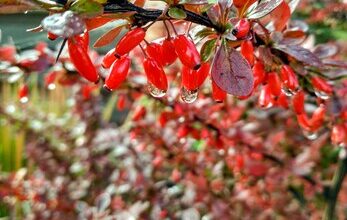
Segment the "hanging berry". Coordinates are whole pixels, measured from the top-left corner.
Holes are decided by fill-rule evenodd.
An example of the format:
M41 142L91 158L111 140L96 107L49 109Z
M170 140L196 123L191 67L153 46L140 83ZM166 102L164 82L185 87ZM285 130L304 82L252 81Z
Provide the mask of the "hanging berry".
M299 86L298 80L296 75L291 67L287 65L283 65L281 68L281 77L283 84L284 88L290 92L294 92L298 90Z
M273 96L277 97L280 96L281 92L281 82L279 77L277 73L275 72L271 72L267 74L267 81L271 92Z
M104 55L102 62L102 67L106 69L110 68L110 67L114 62L117 58L116 57L115 48L112 49L105 54L107 55Z
M115 61L112 65L110 69L110 72L105 81L105 83L104 88L105 88L110 91L111 91L119 87L124 80L125 80L129 71L131 60L126 56L123 57Z
M68 50L71 62L73 63L78 73L83 77L88 80L92 82L97 83L99 79L99 77L93 64L91 60L85 47L86 47L85 42L78 37L77 38L73 37L68 39Z
M264 85L260 91L260 93L258 99L258 105L263 108L269 108L273 106L274 101L271 94L271 88L269 84L265 85Z
M254 48L252 42L253 41L247 40L246 40L241 43L241 53L245 59L246 59L251 66L254 64Z
M199 69L198 70L194 70L187 67L183 65L182 70L182 85L188 90L195 90L199 88L204 82L208 75L210 70L210 65L207 63L203 63Z
M217 84L212 80L212 98L217 102L223 102L226 98L227 95L226 92L219 88Z
M29 88L26 84L24 84L20 86L18 90L18 96L19 100L21 103L25 103L28 102Z
M182 64L192 69L196 70L200 68L200 55L195 46L193 42L184 35L178 35L174 40L174 44L176 52Z
M163 66L164 64L162 52L162 46L159 44L155 43L151 43L147 45L145 49L147 55L156 61L159 65Z
M119 57L120 57L128 53L137 46L144 40L145 36L146 33L144 29L140 27L134 28L136 29L131 30L124 35L120 40L116 46L116 56Z
M303 114L305 112L304 107L304 103L305 95L303 91L300 91L296 94L295 94L292 100L293 107L294 111L297 115Z
M236 38L240 39L244 38L248 35L250 28L250 22L245 18L241 19L240 19L232 31L232 33Z
M147 77L147 80L154 86L160 90L166 91L168 88L168 83L166 75L163 69L153 58L149 57L148 57L144 59L143 66L145 72Z
M173 39L169 38L166 38L162 43L162 61L164 66L172 64L177 58L177 54L175 50L175 45L174 47Z
M323 92L329 95L332 94L333 90L331 86L323 79L321 77L313 76L311 80L313 87L317 90L321 92Z
M259 61L256 61L254 65L252 71L253 69L254 81L254 88L258 87L258 85L264 82L266 74L265 73L265 69L263 63Z
M53 41L57 39L59 36L56 35L50 32L47 32L47 37L48 39Z

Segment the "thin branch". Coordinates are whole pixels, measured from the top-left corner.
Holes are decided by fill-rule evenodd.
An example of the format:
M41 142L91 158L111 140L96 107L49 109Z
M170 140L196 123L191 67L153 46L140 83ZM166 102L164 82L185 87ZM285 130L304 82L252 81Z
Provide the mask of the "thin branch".
M159 17L162 17L163 11L159 10L145 9L137 6L127 1L110 1L104 5L104 13L107 14L119 13L134 12L133 19L134 19L133 26L142 26L150 22L160 20L165 20ZM208 27L213 28L220 33L222 31L221 28L214 24L212 22L207 16L200 15L190 11L182 8L185 12L187 16L184 20L188 21Z
M341 160L340 160L336 171L333 178L331 187L330 187L327 200L327 206L325 210L324 216L323 220L332 220L336 218L335 213L335 207L337 202L338 196L340 190L345 176L346 176L347 172L347 157Z

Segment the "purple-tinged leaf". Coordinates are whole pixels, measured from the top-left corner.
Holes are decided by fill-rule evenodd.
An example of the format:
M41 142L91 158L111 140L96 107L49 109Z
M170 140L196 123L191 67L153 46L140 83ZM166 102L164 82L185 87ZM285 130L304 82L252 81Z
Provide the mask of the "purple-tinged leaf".
M333 56L337 54L339 50L337 46L338 45L332 44L319 44L321 45L317 45L314 50L313 53L320 58L325 58Z
M321 61L315 54L310 51L309 50L297 45L277 45L275 48L291 56L297 60L297 61L301 62L310 66L321 68L323 67L323 63Z
M335 67L337 67L347 69L347 61L335 60L323 60L324 65Z
M258 5L258 1L253 4L249 7L248 12L247 18L252 19L258 19L263 17L269 14L281 4L283 0L264 0L266 1L263 1L259 4Z
M221 89L228 93L232 95L239 96L245 96L249 95L252 91L253 87L253 76L251 68L249 64L238 51L223 44L218 50L213 61L211 73L214 81Z

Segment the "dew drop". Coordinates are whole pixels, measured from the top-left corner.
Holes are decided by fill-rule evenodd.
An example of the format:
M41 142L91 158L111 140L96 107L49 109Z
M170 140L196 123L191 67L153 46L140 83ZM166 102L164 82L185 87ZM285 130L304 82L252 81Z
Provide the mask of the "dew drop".
M18 100L22 103L27 103L29 100L30 99L26 96L23 97L19 99L21 100Z
M326 100L330 98L330 95L324 92L317 90L314 91L316 96L324 100Z
M282 89L281 89L284 94L288 97L290 97L296 94L296 91L294 91L286 87L282 87Z
M164 96L165 96L167 91L166 90L162 90L154 86L153 84L149 83L148 84L148 90L149 92L153 97L160 98Z
M194 90L188 90L184 87L182 87L181 92L181 98L183 102L188 103L192 103L197 99L198 95L198 89Z
M47 86L49 90L54 90L56 87L57 86L53 83L52 83Z
M306 138L310 140L314 140L318 138L318 134L316 132L312 132L304 130L303 133Z

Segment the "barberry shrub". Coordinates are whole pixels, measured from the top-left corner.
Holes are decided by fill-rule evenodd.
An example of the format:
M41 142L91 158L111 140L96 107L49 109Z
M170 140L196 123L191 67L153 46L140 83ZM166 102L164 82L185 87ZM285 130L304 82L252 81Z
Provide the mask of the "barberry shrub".
M43 45L35 47L41 57L49 61L45 67L49 70L45 77L45 86L53 90L56 83L65 86L77 85L75 112L82 120L89 121L87 111L96 114L86 103L97 104L96 90L102 93L114 93L119 97L111 103L120 111L129 110L127 121L131 121L131 127L126 122L119 135L107 133L105 128L95 127L96 122L87 124L86 145L90 154L82 160L89 170L91 184L109 177L108 168L115 175L94 189L88 183L83 195L90 195L90 199L69 197L65 195L57 195L55 200L39 200L53 210L47 216L69 216L96 217L112 215L120 219L141 218L163 219L168 218L197 219L203 215L208 219L240 219L243 212L250 212L247 218L255 218L261 214L263 218L297 216L301 218L316 217L334 218L336 201L347 169L347 108L345 82L347 63L341 60L345 57L334 43L313 46L307 23L290 18L299 4L299 0L250 0L246 1L218 0L164 0L154 8L148 8L153 1L101 0L51 1L37 0L38 5L51 13L33 31L47 31L47 39L63 41L61 49L54 58ZM27 73L37 70L35 60L18 59L9 47L2 47L0 57L9 66L17 66ZM95 47L113 46L104 56L99 56L90 48L89 34L100 27L111 27L93 43ZM131 163L130 167L123 161L116 165L107 156L126 160L112 143L99 147L102 132L106 133L111 142L115 140ZM24 81L18 91L19 102L30 104L30 88ZM331 185L324 185L326 179L333 174L325 166L334 164L339 156L340 161ZM312 206L307 204L325 196L327 204L324 214L318 203ZM23 200L27 200L24 184L17 192ZM90 145L103 153L101 164L96 161L100 155L91 150ZM64 170L73 167L74 163L66 162ZM329 157L323 165L318 158ZM40 209L33 207L35 213L41 217ZM74 159L78 158L78 152L72 152ZM62 52L66 45L68 56ZM122 194L121 187L123 183L126 189ZM298 204L305 206L305 210L299 209ZM84 207L89 207L92 211L83 211ZM38 154L31 154L38 161ZM8 196L16 193L2 193ZM155 30L160 33L153 37ZM60 191L68 190L62 186Z

